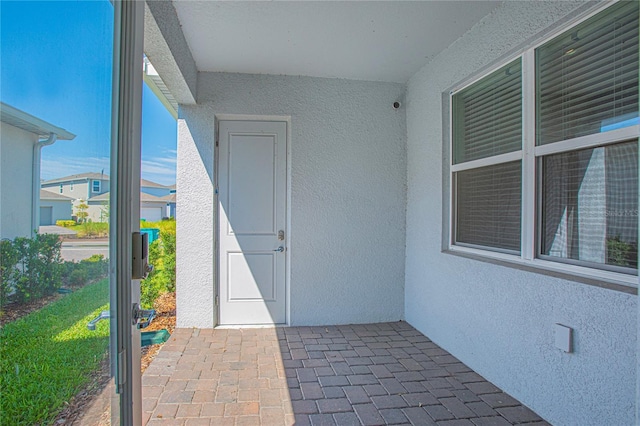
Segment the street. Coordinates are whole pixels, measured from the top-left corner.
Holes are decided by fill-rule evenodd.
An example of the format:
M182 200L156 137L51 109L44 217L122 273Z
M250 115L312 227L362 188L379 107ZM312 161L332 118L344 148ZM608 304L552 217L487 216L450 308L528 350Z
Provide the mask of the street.
M109 243L108 239L78 239L74 240L65 240L62 244L61 254L64 261L79 261L90 257L95 254L100 254L107 258L109 257Z

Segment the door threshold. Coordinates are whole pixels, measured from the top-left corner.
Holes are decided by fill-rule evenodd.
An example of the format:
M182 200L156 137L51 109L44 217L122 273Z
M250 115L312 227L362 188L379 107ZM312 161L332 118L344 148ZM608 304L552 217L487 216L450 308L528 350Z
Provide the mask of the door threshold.
M256 324L234 325L218 325L213 328L215 329L255 329L274 328L278 328L289 327L289 325L285 323L281 324Z

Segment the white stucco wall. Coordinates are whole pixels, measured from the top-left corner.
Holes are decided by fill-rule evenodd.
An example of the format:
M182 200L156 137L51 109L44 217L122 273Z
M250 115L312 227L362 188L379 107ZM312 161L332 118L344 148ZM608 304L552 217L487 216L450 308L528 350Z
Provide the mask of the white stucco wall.
M635 420L638 296L442 253L443 195L443 129L442 96L455 84L467 78L534 37L541 31L585 5L575 2L506 2L411 78L407 90L408 171L405 313L407 321L498 386L526 404L554 425L632 425ZM575 328L575 353L567 354L554 347L553 328L556 322Z
M397 84L299 77L201 73L198 79L198 106L182 106L178 126L178 163L177 168L178 202L181 213L177 225L177 291L178 326L212 327L214 314L213 297L214 276L213 251L214 230L213 179L215 161L213 157L214 119L216 114L276 115L291 117L291 221L289 253L291 262L290 295L290 324L302 325L379 322L403 319L405 214L405 119L403 110L393 110L392 103L402 97L405 86Z
M12 239L18 236L27 237L31 235L32 181L33 146L37 141L37 136L31 133L2 122L0 129L0 237Z

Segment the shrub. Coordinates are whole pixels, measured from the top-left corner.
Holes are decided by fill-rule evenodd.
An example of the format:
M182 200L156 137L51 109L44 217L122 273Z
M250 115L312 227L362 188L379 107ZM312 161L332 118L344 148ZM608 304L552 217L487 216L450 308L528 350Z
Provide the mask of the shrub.
M76 225L76 222L73 220L57 220L56 223L57 226L64 227L71 227Z
M166 292L175 291L176 271L176 256L175 252L176 238L175 220L164 220L160 222L141 222L141 228L156 228L160 229L160 238L149 245L149 263L154 266L154 270L149 275L141 284L141 305L145 308L151 308L158 296Z
M19 260L19 256L18 252L10 240L0 240L0 308L6 305L8 297L14 290L13 285L19 272L17 265Z
M94 255L78 263L72 262L62 262L61 255L62 243L57 234L38 234L33 238L19 237L13 240L0 240L0 308L6 305L10 299L18 303L26 303L54 293L63 284L75 286L83 285L90 281L94 281L108 275L108 261L101 255Z
M634 244L623 241L620 236L607 238L607 264L633 268L637 267L637 248Z
M87 220L78 227L77 234L78 238L89 237L104 237L108 236L109 232L109 224L106 222L94 222Z
M82 286L87 283L88 279L88 274L86 269L79 265L70 273L68 282L70 286Z
M82 265L85 269L87 271L88 279L92 281L103 277L108 274L108 268L109 264L108 260L105 260L104 256L99 254L95 254L90 257L86 259L80 261L80 265Z
M15 300L21 304L53 293L59 285L63 270L60 253L61 242L56 234L36 234L35 238L18 237L11 242L4 242L3 251L9 253L10 257L8 263L3 268L3 282L2 286L7 288L12 293Z
M106 276L108 273L109 262L103 255L95 254L90 257L79 262L65 261L62 266L63 271L62 276L62 281L65 285L78 287Z

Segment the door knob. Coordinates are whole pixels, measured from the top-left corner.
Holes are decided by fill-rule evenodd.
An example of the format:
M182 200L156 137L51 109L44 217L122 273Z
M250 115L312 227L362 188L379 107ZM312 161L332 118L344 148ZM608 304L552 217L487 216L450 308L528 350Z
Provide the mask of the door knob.
M273 251L278 252L284 252L284 250L285 250L283 246L282 246L278 247L279 248L273 250Z

